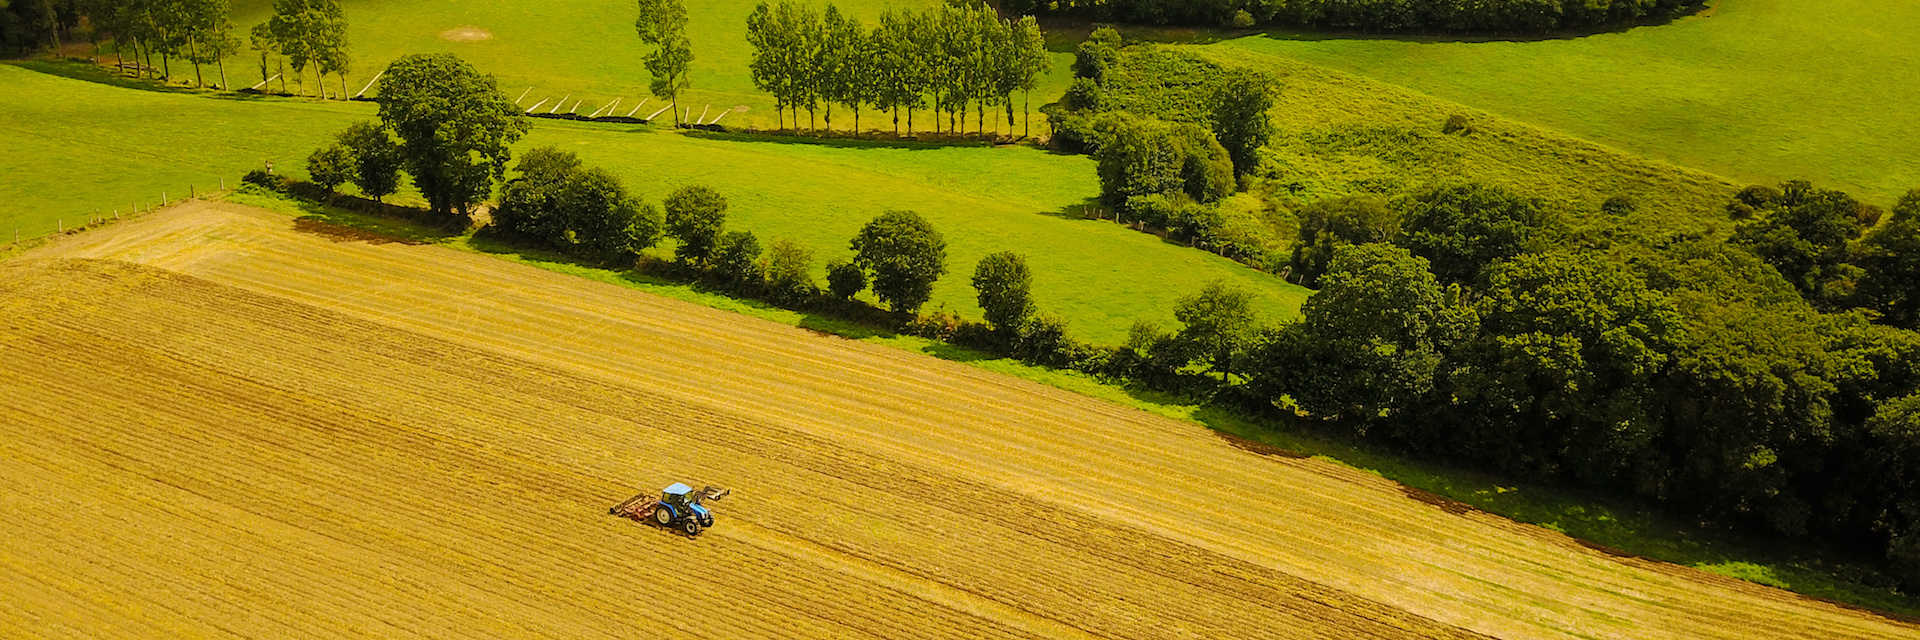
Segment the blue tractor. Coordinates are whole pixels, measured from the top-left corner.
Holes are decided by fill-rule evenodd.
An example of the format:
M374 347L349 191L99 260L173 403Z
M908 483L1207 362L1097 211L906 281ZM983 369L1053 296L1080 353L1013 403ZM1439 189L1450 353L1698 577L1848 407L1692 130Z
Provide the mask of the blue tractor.
M697 492L683 483L675 483L663 489L658 500L653 499L649 493L639 494L610 509L610 514L621 516L644 522L651 520L663 527L680 529L690 536L696 536L714 523L713 516L703 503L710 500L717 501L731 494L729 490L708 486Z

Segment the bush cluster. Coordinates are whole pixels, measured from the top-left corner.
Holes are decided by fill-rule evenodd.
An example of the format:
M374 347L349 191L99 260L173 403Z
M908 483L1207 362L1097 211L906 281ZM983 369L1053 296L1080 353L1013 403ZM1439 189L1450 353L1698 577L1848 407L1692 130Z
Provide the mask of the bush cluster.
M608 264L633 263L645 249L652 247L660 237L663 223L659 210L630 196L617 178L602 168L586 168L575 154L548 147L530 150L517 165L518 176L506 183L492 217L494 228Z

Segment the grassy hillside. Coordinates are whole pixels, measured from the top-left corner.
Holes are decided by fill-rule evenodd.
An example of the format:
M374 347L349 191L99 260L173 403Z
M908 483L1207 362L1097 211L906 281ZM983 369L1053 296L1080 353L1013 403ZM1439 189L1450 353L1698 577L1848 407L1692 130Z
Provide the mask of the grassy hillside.
M99 211L104 214L157 204L164 191L170 199L185 196L190 185L203 190L216 187L223 178L230 184L243 173L271 161L278 167L292 167L326 136L371 111L365 105L279 100L264 105L259 99L221 98L116 88L42 74L11 65L0 65L0 113L0 139L7 151L0 156L0 242L10 242L17 230L22 237L35 237L52 231L60 224L70 227Z
M1522 42L1481 42L1282 33L1237 38L1209 46L1224 55L1273 54L1358 73L1656 158L1759 183L1800 176L1843 188L1884 206L1903 191L1920 185L1920 157L1913 150L1920 133L1920 68L1911 43L1920 38L1920 3L1871 0L1829 0L1813 3L1784 0L1719 0L1707 13L1663 25L1583 37Z
M1184 121L1202 117L1219 67L1246 66L1271 72L1281 88L1271 115L1276 129L1267 151L1277 178L1267 187L1284 206L1355 194L1397 195L1466 179L1497 184L1549 201L1586 226L1631 228L1642 231L1708 232L1724 226L1723 206L1737 186L1724 178L1631 155L1571 137L1367 79L1286 58L1231 49L1172 45L1127 46L1103 89L1108 107ZM1627 196L1638 209L1623 220L1599 214L1601 202L1613 196ZM1454 115L1466 116L1470 130L1446 132L1445 123Z
M518 150L550 145L578 153L589 162L612 169L638 194L654 203L679 186L702 182L723 191L733 202L731 227L753 231L767 241L788 236L815 249L818 260L847 255L847 243L862 223L888 209L913 209L928 217L949 239L949 273L936 289L931 306L977 316L968 277L977 259L989 252L1011 249L1028 255L1042 308L1066 316L1079 336L1097 342L1119 342L1135 319L1153 319L1171 325L1173 300L1217 278L1256 290L1270 318L1293 316L1307 291L1227 260L1107 223L1083 220L1064 213L1098 194L1092 160L1025 147L906 145L759 139L737 136L681 133L658 128L538 120ZM119 88L0 65L0 84L16 90L0 93L0 111L24 116L0 124L0 137L24 152L0 155L0 231L18 226L26 237L52 231L59 217L69 220L131 200L153 201L166 189L178 197L190 180L204 188L272 159L284 174L303 175L304 156L349 122L372 117L372 105L273 99L235 99Z
M640 58L645 50L635 33L636 4L630 0L489 0L481 3L450 0L341 0L349 22L349 37L358 80L349 82L355 92L393 59L410 53L454 52L497 77L512 98L531 87L524 104L529 107L541 99L585 99L580 112L585 114L620 96L628 106L647 96L648 75ZM745 40L745 21L756 0L688 0L689 34L695 57L692 73L693 90L680 101L697 113L708 104L716 110L744 106L749 110L727 116L726 124L751 123L769 127L774 124L773 101L753 87L747 67L751 51ZM870 28L883 10L939 6L938 0L836 0L832 3ZM235 0L236 22L244 29L265 20L271 10L271 0ZM1070 55L1060 54L1052 72L1033 96L1058 96L1070 77ZM865 128L881 127L882 118L869 112L861 121ZM664 104L654 99L638 115L646 115ZM258 80L257 71L242 71L233 78L249 77ZM851 116L836 121L841 129L851 126ZM813 0L810 4L823 8L827 1ZM915 122L929 128L932 120ZM486 39L472 39L484 31Z

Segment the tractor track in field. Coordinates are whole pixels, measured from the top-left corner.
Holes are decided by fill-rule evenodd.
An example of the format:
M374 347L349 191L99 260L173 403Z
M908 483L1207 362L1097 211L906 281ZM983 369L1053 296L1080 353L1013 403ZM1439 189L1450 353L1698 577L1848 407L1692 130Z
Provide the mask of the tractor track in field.
M230 205L195 203L53 243L0 265L0 412L0 484L21 487L0 505L20 515L0 524L0 599L24 603L33 615L0 614L0 634L261 636L618 637L661 632L694 637L1054 638L1381 637L1914 637L1913 625L1690 569L1603 553L1541 528L1421 501L1387 479L1332 463L1253 450L1190 425L944 361L755 320L442 247L375 242L316 231L316 223ZM711 531L695 539L605 515L609 504L679 479L734 488Z

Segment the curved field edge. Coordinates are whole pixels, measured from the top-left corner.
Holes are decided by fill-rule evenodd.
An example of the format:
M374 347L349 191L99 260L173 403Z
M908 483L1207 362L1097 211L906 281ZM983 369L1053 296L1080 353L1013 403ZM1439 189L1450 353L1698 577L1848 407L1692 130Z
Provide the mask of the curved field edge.
M1077 336L1093 342L1119 343L1135 319L1171 323L1173 301L1218 278L1254 291L1276 320L1291 317L1308 292L1279 278L1208 253L1070 213L1099 192L1092 160L1029 148L978 145L890 144L736 135L689 135L654 127L539 120L515 152L547 145L578 153L587 163L613 170L633 193L655 204L679 185L708 184L731 199L728 228L751 231L765 244L788 237L815 251L816 265L851 254L847 244L863 223L889 209L914 209L930 220L948 239L949 274L936 286L930 306L977 318L975 296L965 281L979 257L1004 249L1027 254L1044 310L1066 317ZM304 176L304 158L352 121L374 118L372 105L140 91L40 73L0 63L0 82L14 90L0 93L0 108L20 118L0 120L0 135L18 150L0 156L0 234L18 225L29 238L98 209L104 213L131 200L150 207L164 191L178 199L193 182L204 192L270 160L281 175Z
M1810 553L1777 542L1693 526L1658 511L1628 501L1556 487L1506 482L1492 475L1403 457L1370 445L1291 422L1249 418L1236 412L1175 396L1116 385L1082 373L1035 366L961 347L829 317L784 309L756 301L738 299L675 282L582 265L557 254L502 247L407 222L255 192L227 194L227 201L381 235L437 244L787 325L944 359L1195 424L1247 441L1247 448L1266 455L1309 456L1400 483L1439 508L1477 510L1563 533L1611 554L1670 563L1903 618L1920 618L1920 600L1887 588L1866 585L1847 577L1875 560Z
M212 374L129 382L101 411L129 402L153 403L216 428L188 429L192 450L318 428L293 449L360 447L391 461L417 448L428 457L403 473L431 483L393 485L370 513L340 506L326 488L269 474L271 494L253 495L221 481L219 502L271 508L285 490L322 498L329 518L409 549L474 553L497 586L468 570L458 577L486 586L459 604L484 608L487 595L555 582L562 593L611 579L556 613L576 625L606 624L623 616L572 617L568 611L629 611L657 600L613 595L653 583L610 576L700 576L652 569L652 562L701 564L709 551L745 559L736 574L813 598L850 588L782 580L765 552L822 565L829 575L876 566L945 585L1115 637L1250 637L1279 628L1329 637L1445 634L1394 609L1496 635L1524 637L1902 637L1910 626L1684 568L1604 554L1552 532L1458 507L1365 472L1214 435L1204 428L880 345L848 341L417 241L396 242L334 225L229 204L199 203L101 232L77 236L26 257L131 259L156 278L204 282L229 294L172 297L136 278L118 284L133 295L6 295L30 353L69 370L98 368L146 377L187 366ZM605 505L630 494L633 476L665 472L751 491L726 505L732 523L685 549L605 516ZM64 385L28 382L26 408L87 425L93 403L65 401ZM765 608L816 611L773 593L759 593L719 624L765 624ZM45 434L67 445L151 448L178 458L167 442L81 439L58 427ZM252 473L253 466L176 466L182 471L155 478L204 487L204 473ZM189 379L219 393L220 402L180 403L162 388ZM1027 504L1032 526L979 515L987 504ZM523 573L517 547L542 539L525 559L576 570ZM964 607L1037 636L1062 637L1015 617ZM290 308L326 322L281 322L251 309ZM332 415L321 423L249 419L257 406L264 415ZM99 358L70 354L58 346L76 340L106 352ZM252 325L232 328L224 310L237 301ZM829 600L834 609L795 623L831 623L846 599ZM366 501L367 491L349 479L337 499ZM218 458L281 468L284 456ZM327 453L327 464L361 465L363 456ZM886 636L939 635L918 624ZM141 425L122 412L108 426ZM710 589L661 586L697 597ZM385 446L392 436L427 445ZM887 604L861 621L896 611ZM514 538L488 545L496 530Z

